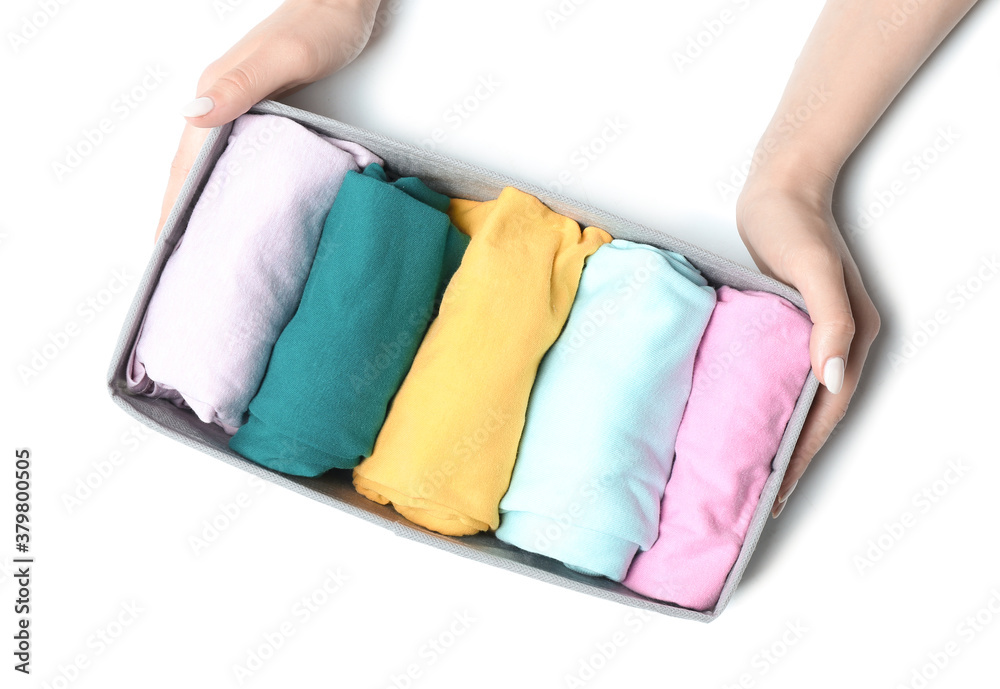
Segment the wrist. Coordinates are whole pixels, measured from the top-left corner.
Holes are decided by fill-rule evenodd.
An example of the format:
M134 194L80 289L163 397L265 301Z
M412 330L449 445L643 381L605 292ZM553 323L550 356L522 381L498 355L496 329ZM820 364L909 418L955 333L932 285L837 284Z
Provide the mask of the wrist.
M765 136L755 150L741 196L753 192L770 189L825 198L831 196L842 164L833 162L821 152L799 142L789 142L773 143Z
M832 198L839 168L833 169L828 165L824 165L816 154L801 147L768 150L758 145L749 173L736 203L737 224L741 232L748 216L752 215L756 208L771 206L773 202L786 202L793 199L798 205L811 209L819 215L826 215L832 205Z

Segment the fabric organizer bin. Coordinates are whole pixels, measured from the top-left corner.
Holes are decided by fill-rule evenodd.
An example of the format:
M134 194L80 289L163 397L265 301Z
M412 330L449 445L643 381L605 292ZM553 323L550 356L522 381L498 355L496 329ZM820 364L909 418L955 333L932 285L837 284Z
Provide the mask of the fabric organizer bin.
M126 377L127 362L163 267L186 228L190 213L227 143L232 123L211 131L182 188L144 272L119 337L108 374L108 388L114 402L139 421L165 435L262 478L390 530L395 534L485 563L618 603L667 615L707 622L718 616L733 596L766 521L818 385L815 376L808 375L785 431L738 558L728 576L718 603L709 611L695 611L644 597L613 581L574 572L557 561L507 545L489 533L460 537L442 536L411 523L391 508L369 501L353 489L350 471L332 471L315 478L296 477L273 472L237 454L228 448L229 436L218 426L200 421L191 410L181 409L167 400L134 395L128 391ZM262 101L249 112L284 116L321 134L360 144L385 160L386 169L396 176L417 176L431 188L447 196L482 201L496 198L504 187L513 186L538 198L550 208L581 223L603 228L614 237L641 242L683 254L716 287L726 285L742 290L758 290L779 295L804 310L803 300L795 290L772 279L681 240L529 184L318 115L270 101Z

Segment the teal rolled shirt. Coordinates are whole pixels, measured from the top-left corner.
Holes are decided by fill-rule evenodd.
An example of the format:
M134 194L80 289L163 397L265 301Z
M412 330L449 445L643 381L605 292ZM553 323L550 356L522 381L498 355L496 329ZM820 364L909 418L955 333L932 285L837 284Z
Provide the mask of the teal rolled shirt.
M460 263L469 240L452 225L446 213L450 200L411 176L390 183L382 167L372 163L362 173L348 173L328 215L298 309L275 344L262 385L249 406L249 419L230 440L230 448L259 464L290 475L315 476L334 468L350 469L371 453L392 399L410 367L445 287Z

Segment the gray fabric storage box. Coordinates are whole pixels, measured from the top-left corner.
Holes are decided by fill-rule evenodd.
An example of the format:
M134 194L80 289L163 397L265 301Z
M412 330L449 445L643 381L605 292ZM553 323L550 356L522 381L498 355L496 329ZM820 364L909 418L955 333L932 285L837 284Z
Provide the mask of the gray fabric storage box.
M472 559L591 595L659 613L707 622L718 616L733 595L765 524L818 384L816 377L809 375L788 424L738 560L729 575L717 606L709 612L694 611L649 599L605 578L590 577L571 571L555 560L516 549L486 533L459 538L443 536L410 523L391 508L367 500L353 489L350 471L334 471L316 478L299 478L276 473L245 459L228 449L228 437L219 427L201 422L192 412L178 408L168 401L131 395L126 386L126 365L148 304L164 264L186 228L188 217L213 167L226 146L232 124L213 129L198 156L170 214L143 275L121 331L108 374L108 388L115 403L144 424L187 445L276 484L389 529L399 535ZM700 269L713 286L727 285L776 293L804 309L801 295L781 283L678 239L543 189L333 120L274 102L264 100L250 112L285 116L323 134L359 143L385 159L387 170L394 175L419 177L432 188L448 196L480 200L495 199L505 186L514 186L539 198L552 209L578 221L582 226L593 225L607 230L613 237L643 242L681 253Z

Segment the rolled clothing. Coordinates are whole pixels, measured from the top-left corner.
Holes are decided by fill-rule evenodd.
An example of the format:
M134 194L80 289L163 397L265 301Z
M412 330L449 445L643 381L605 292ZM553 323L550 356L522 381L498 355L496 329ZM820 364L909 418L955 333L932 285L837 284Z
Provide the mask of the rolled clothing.
M622 581L636 552L648 549L657 538L660 504L672 462L677 431L690 392L696 351L715 304L715 292L700 273L680 254L616 238L589 258L566 327L543 361L530 398L525 426L509 489L500 504L501 522L496 537L510 544L560 560L571 569Z
M271 469L294 475L315 476L334 468L349 469L371 454L391 400L408 371L444 288L457 268L470 239L453 226L447 214L450 199L426 187L418 178L402 178L390 184L382 167L372 164L362 174L348 173L326 221L315 259L297 312L277 340L260 390L250 403L248 421L230 441L231 449Z
M180 407L190 407L202 421L219 424L230 435L244 422L244 415L261 382L273 344L296 310L324 222L347 172L382 160L357 144L321 136L288 119L270 115L243 115L235 121L226 147L216 163L192 212L183 235L166 263L147 308L127 369L128 388L134 393L169 399Z
M481 202L453 199L449 213L456 226L472 238L461 265L445 293L442 304L392 405L372 455L354 470L354 485L360 493L382 504L392 503L396 510L414 523L447 535L468 535L499 526L498 504L508 485L523 425L529 394L541 359L560 333L573 303L586 257L612 238L604 231L590 226L582 231L576 222L551 210L534 197L513 188L505 188L497 200Z
M718 289L718 301L696 357L692 390L677 436L675 461L662 501L658 539L649 550L637 555L623 584L642 595L696 610L709 610L716 605L725 582L739 554L782 437L810 369L809 343L812 324L807 316L782 297L762 292L738 290L725 286Z

